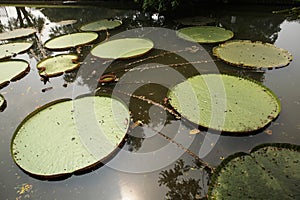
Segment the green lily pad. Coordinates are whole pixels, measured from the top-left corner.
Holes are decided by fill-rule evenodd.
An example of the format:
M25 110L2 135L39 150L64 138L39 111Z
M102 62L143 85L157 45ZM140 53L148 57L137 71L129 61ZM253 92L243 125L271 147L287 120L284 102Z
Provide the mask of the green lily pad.
M58 176L69 174L92 167L108 158L117 148L123 141L129 126L130 114L128 108L118 100L109 97L99 96L90 96L73 100L67 99L55 101L41 107L26 117L16 130L12 139L11 148L13 158L17 165L28 173L39 177L48 178L55 178ZM85 141L93 141L93 146L88 145ZM94 152L90 149L96 148Z
M177 35L181 38L189 41L201 43L214 43L223 42L232 38L234 35L232 31L223 28L212 26L194 26L192 27L188 27L180 29L177 31Z
M1 88L9 84L10 81L15 81L21 78L26 75L29 70L30 70L29 65L26 61L20 60L9 60L11 61L0 62L0 72L1 70L0 77L0 88Z
M264 144L266 145L259 146L252 150L250 154L242 153L238 153L228 157L219 165L211 180L208 195L208 199L212 199L216 200L221 199L279 199L277 200L286 199L298 199L300 188L300 169L299 165L300 161L300 146L288 144Z
M11 43L0 45L0 59L7 58L19 53L23 52L29 49L34 44L30 42L13 42L15 43Z
M246 68L254 69L271 68L275 68L287 66L292 60L292 55L287 51L283 49L277 47L272 44L259 42L259 41L254 42L247 40L239 40L237 41L229 41L214 48L213 50L213 54L222 60L232 65L241 67Z
M36 29L32 28L22 28L18 29L14 29L16 30L0 33L0 40L6 40L19 38L26 37L35 33L36 33Z
M192 77L172 88L168 95L169 101L171 105L176 110L184 117L192 122L201 126L227 132L233 132L242 134L245 132L252 132L260 129L264 127L277 117L281 109L279 100L277 98L271 91L261 84L242 78L233 76L216 74L208 74L206 75L200 75Z
M4 97L0 94L0 112L1 112L5 109L6 105L6 101Z
M152 41L148 39L142 38L123 38L125 39L120 39L112 40L107 42L101 43L91 50L92 55L102 58L109 59L126 59L141 56L145 54L150 51L153 47L154 45Z
M43 60L37 64L37 69L39 70L39 74L41 75L45 75L49 77L57 76L62 74L65 72L69 72L73 70L78 68L80 65L80 63L78 61L78 56L73 54L60 54L62 55L58 55L51 57L47 58Z
M113 29L121 25L122 23L122 21L120 20L114 20L104 19L102 20L101 20L93 22L83 25L80 29L82 31L94 31L96 32L111 29Z
M45 42L44 46L49 49L58 50L66 49L83 45L88 44L94 41L98 38L98 34L93 32L85 32L83 33L76 33L68 34L56 37Z

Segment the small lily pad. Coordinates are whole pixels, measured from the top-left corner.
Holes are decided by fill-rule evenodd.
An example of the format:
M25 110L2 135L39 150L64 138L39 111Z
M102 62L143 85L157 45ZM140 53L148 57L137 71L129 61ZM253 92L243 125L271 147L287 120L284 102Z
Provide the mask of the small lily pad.
M82 33L76 33L68 34L56 37L45 42L44 46L49 49L57 50L61 50L79 46L83 45L88 44L94 41L98 38L98 34L93 32L86 32Z
M0 72L1 70L0 77L0 88L1 88L9 84L10 81L15 81L21 78L26 75L29 70L30 70L29 65L26 61L20 60L9 60L11 61L0 62Z
M113 29L121 25L122 23L122 21L121 20L109 19L103 19L98 21L92 22L82 26L80 29L82 31L94 31L96 32L111 29Z
M27 116L15 131L11 144L12 157L18 166L30 174L49 179L79 171L92 167L108 158L123 141L129 127L130 114L128 109L123 103L116 99L102 96L89 96L74 100L66 99L55 101L41 107ZM95 148L94 152L90 149ZM87 141L92 143L85 143Z
M189 41L201 43L214 43L223 42L230 39L234 36L233 32L220 27L210 26L192 26L194 27L189 27L183 28L178 30L177 35L181 38Z
M15 30L2 33L0 33L0 40L6 40L19 38L26 37L35 33L36 33L36 29L32 28L21 28L19 29L15 29Z
M4 97L0 94L0 112L1 112L5 109L6 105L6 101Z
M152 49L154 45L152 41L148 39L142 38L125 38L123 39L118 39L105 42L101 43L91 50L92 55L102 58L109 59L126 59L141 56L145 54L151 50Z
M49 57L43 60L37 64L37 69L39 70L39 74L42 75L50 77L57 76L63 74L64 72L68 72L73 70L79 67L80 65L80 63L78 61L78 56L73 54L60 54L62 55L58 55L51 57Z
M299 165L300 161L300 146L288 144L264 144L253 149L250 154L243 153L239 153L232 155L227 158L217 167L216 171L213 175L209 188L208 199L214 200L225 199L231 200L238 199L288 199L298 199L300 188L300 169Z
M11 43L0 45L0 59L7 58L19 53L23 52L27 50L31 47L33 43L29 42L13 42L15 43Z
M232 65L245 68L252 69L275 68L287 66L292 60L292 55L287 51L283 49L277 47L272 44L259 42L259 41L254 42L247 40L238 40L236 41L229 41L214 48L213 50L213 54L222 60Z
M264 127L277 117L281 109L279 100L268 88L254 81L234 76L215 74L208 74L206 75L200 75L192 77L172 88L168 95L169 101L172 107L184 117L192 122L201 126L221 131L241 134L258 130Z

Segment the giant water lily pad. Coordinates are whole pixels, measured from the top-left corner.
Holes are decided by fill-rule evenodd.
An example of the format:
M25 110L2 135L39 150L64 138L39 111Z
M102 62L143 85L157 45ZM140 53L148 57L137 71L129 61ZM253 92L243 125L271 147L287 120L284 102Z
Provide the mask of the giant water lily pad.
M58 55L51 57L45 59L38 63L37 66L40 75L45 75L49 77L53 76L57 76L63 74L64 72L68 72L73 70L79 67L80 65L80 63L78 61L78 57L77 55L69 54L61 54L63 55Z
M9 60L11 61L0 62L0 72L1 70L0 77L0 88L8 84L9 84L10 81L14 81L18 79L24 77L22 76L26 75L30 68L29 69L29 65L26 61L20 60Z
M18 29L14 29L16 30L0 33L0 40L6 40L19 38L26 37L35 33L36 33L36 29L32 28L22 28Z
M214 43L223 42L232 38L234 35L232 31L223 28L212 26L192 26L194 27L189 27L183 28L178 30L177 34L179 37L189 41L201 43Z
M229 199L227 200L236 199L298 199L300 188L300 147L295 145L287 144L268 144L259 146L252 150L250 154L240 153L234 154L223 161L217 169L214 175L213 175L209 190L208 199Z
M98 34L93 32L85 32L83 33L76 33L68 34L56 37L45 42L44 46L49 49L58 50L62 49L66 49L79 46L82 45L88 44L94 41L98 38Z
M5 109L6 105L6 101L4 97L0 94L0 112L1 112Z
M101 43L91 50L92 55L102 58L111 59L126 59L136 57L143 55L148 52L152 49L154 45L152 41L148 39L142 38L123 38L125 39L120 39L112 40L107 42Z
M98 21L92 22L82 26L80 29L80 30L85 31L97 31L95 32L111 29L113 29L121 25L122 23L123 22L119 20L115 20L103 19Z
M13 42L15 43L11 43L0 45L0 59L7 58L19 53L23 52L27 50L31 47L33 43L29 42Z
M99 96L90 96L73 100L65 99L52 102L38 109L26 117L16 130L11 143L12 156L17 165L30 174L47 178L53 178L61 175L68 174L91 167L107 158L111 155L122 142L127 132L129 125L130 116L128 108L118 100L109 97Z
M292 60L292 55L287 51L283 49L277 47L272 44L259 42L260 41L254 42L247 40L240 40L236 41L229 41L214 48L213 50L213 54L222 60L232 65L247 68L253 69L270 68L275 68L287 66Z
M192 77L172 88L168 95L170 104L184 117L192 122L204 127L206 127L221 131L238 133L255 131L264 127L278 116L281 108L280 103L276 96L268 89L259 83L242 78L233 76L216 74L209 74L207 75L200 75Z

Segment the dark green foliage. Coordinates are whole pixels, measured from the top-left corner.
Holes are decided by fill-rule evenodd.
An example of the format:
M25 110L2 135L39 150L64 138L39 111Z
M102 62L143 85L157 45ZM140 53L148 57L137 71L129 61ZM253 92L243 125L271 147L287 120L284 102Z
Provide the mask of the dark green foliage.
M137 3L141 4L143 9L146 10L152 10L160 12L174 9L175 8L181 3L181 0L133 0Z

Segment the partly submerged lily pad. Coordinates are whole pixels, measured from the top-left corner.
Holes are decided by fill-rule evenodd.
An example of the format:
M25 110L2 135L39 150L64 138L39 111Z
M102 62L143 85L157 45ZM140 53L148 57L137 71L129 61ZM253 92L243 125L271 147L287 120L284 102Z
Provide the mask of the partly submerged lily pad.
M152 49L154 45L152 41L148 39L142 38L123 38L125 39L120 39L112 40L107 42L101 43L91 50L92 55L102 58L111 59L126 59L136 57L143 55L148 52Z
M0 112L1 112L5 109L6 105L6 101L4 97L0 94Z
M242 153L238 153L228 157L218 167L211 180L208 195L208 199L212 199L216 200L221 199L271 199L298 199L300 188L300 146L288 144L267 144L256 147L250 154Z
M27 50L31 47L33 43L29 42L13 42L15 43L11 43L0 45L0 59L7 58L19 53L23 52Z
M122 24L122 20L104 19L98 21L92 22L82 26L80 29L82 31L94 31L96 32L111 29L113 29L121 25Z
M76 33L68 34L56 37L45 42L44 46L49 49L57 50L66 49L83 45L88 44L94 41L98 38L98 34L93 32L85 32L83 33L79 32L81 33Z
M175 20L176 22L186 26L203 26L213 24L217 23L216 22L216 20L212 18L201 16L196 16L194 17L190 17L177 19Z
M36 29L32 28L22 28L18 29L14 29L16 30L0 33L0 40L6 40L19 38L26 37L35 33L36 33Z
M220 27L210 26L194 26L192 27L188 27L180 29L177 31L177 35L181 38L189 41L201 43L214 43L223 42L230 39L234 36L233 32Z
M7 85L11 81L15 81L21 78L26 75L29 70L30 70L29 65L26 61L20 60L9 60L11 61L0 62L0 72L1 70L0 77L0 88L1 88Z
M64 72L68 72L73 70L79 67L80 65L80 63L78 61L78 56L73 54L61 54L63 55L58 55L51 57L45 59L38 63L37 66L40 75L45 75L49 77L56 76L63 74Z
M73 100L65 99L52 102L38 109L26 117L16 130L11 143L12 156L17 165L30 174L41 177L50 178L54 178L61 175L68 174L91 167L107 158L111 155L122 142L127 132L129 125L130 116L128 108L118 100L109 97L99 96L90 96ZM92 142L87 144L85 141Z
M206 127L221 131L238 133L255 131L264 127L277 117L281 109L279 100L277 98L269 89L258 83L242 78L233 76L216 74L208 74L206 75L200 75L192 77L172 88L168 95L169 101L171 105L176 110L184 117L192 122L204 127Z
M254 42L247 40L239 40L235 41L229 41L214 48L213 50L213 54L222 60L232 65L247 68L254 69L271 68L275 68L287 66L292 60L292 55L287 51L283 49L277 47L272 44L259 42L260 41Z

